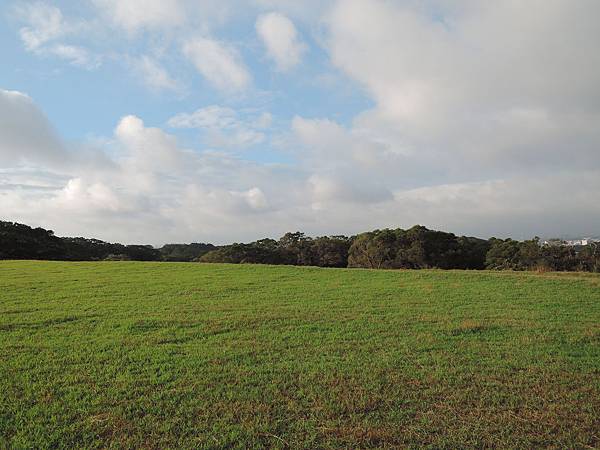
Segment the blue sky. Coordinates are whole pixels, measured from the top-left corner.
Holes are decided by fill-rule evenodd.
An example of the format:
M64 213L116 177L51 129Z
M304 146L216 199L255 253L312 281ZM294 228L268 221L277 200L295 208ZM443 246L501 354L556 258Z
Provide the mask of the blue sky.
M596 48L600 35L595 19L600 11L598 1L538 0L493 2L429 0L306 0L86 0L82 1L10 0L0 5L0 53L4 59L0 73L0 217L52 228L59 234L92 236L122 242L243 241L300 229L312 234L351 233L374 228L420 224L466 234L522 237L600 234L600 208L591 193L600 190L600 58Z
M115 120L131 113L144 118L149 124L161 126L172 116L182 111L193 111L204 105L220 104L240 108L256 108L271 112L283 125L296 115L332 117L341 123L349 124L354 116L372 103L360 86L331 65L326 53L312 41L310 34L303 34L303 41L310 47L304 56L302 65L287 73L273 71L255 30L255 15L231 19L235 23L217 30L217 38L235 44L252 75L252 87L246 92L225 95L196 73L192 65L178 54L176 44L163 42L160 51L166 53L160 63L180 82L181 88L172 90L148 87L128 65L126 59L146 56L155 51L155 37L151 31L141 30L131 34L120 34L117 42L105 33L101 33L101 43L95 35L69 37L68 42L73 45L88 46L103 59L99 67L87 68L67 63L59 57L51 55L37 55L26 50L18 32L27 24L19 10L27 2L13 2L12 7L5 8L0 36L0 49L8 60L4 71L0 75L0 84L29 94L44 111L62 136L69 140L82 140L92 136L108 136L115 127ZM45 5L60 9L64 19L94 21L98 12L92 2L31 2L34 6ZM300 23L297 31L302 32Z

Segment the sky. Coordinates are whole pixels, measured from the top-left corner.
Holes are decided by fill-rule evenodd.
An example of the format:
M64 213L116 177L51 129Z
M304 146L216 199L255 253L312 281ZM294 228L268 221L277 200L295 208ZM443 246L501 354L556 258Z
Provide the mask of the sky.
M311 235L350 234L379 228L421 225L460 234L519 238L600 235L600 3L596 0L307 0L76 0L49 1L5 0L0 3L0 205L0 219L53 229L57 235L93 237L114 242L160 244L175 242L244 242L300 230Z

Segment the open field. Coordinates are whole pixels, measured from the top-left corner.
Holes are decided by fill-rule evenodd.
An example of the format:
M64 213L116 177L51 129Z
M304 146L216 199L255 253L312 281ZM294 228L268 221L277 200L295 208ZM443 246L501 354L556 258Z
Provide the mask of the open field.
M0 262L0 448L111 447L259 448L266 447L315 448L364 447L538 447L597 448L600 444L600 275L580 274L442 271L379 271L282 267L123 262L114 263Z

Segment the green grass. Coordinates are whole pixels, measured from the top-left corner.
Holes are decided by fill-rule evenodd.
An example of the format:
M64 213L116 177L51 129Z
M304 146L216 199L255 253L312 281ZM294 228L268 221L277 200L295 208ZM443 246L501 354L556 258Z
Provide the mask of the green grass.
M428 447L594 448L600 446L600 276L579 274L443 271L378 271L283 267L122 262L109 263L0 262L0 448L144 447L149 448L291 448Z

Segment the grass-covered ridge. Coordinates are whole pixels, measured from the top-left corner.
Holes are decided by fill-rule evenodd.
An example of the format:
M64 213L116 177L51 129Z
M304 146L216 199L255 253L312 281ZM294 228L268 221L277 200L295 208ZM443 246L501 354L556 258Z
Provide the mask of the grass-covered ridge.
M237 265L149 263L71 263L67 262L0 262L0 448L93 447L207 448L254 447L326 448L349 447L540 447L594 448L600 444L600 275L576 274L452 271L380 271Z

